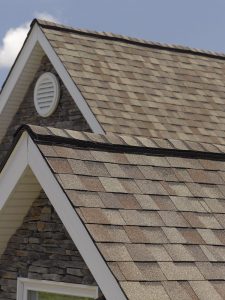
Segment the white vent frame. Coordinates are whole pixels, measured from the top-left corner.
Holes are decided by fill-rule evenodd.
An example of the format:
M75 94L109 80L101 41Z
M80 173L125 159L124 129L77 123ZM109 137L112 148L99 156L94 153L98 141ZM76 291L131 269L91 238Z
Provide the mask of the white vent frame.
M60 86L59 82L57 78L53 73L49 72L44 72L38 79L35 86L34 93L34 103L36 110L40 116L44 117L44 118L48 117L54 113L59 103L60 95Z

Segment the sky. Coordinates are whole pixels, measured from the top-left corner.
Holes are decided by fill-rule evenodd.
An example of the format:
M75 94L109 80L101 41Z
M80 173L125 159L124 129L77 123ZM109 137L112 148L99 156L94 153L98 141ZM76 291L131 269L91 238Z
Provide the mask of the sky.
M225 40L224 36L225 22L224 11L225 13L225 0L135 0L0 0L0 88L3 83L16 56L22 45L28 31L31 20L36 17L50 20L76 27L90 29L100 31L107 31L164 43L186 45L191 47L221 52L225 52Z

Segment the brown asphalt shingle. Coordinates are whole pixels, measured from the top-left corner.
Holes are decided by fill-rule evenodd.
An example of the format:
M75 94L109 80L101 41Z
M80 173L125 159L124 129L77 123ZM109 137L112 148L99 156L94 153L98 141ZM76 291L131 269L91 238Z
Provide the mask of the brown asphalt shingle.
M178 158L153 156L149 153L119 153L98 149L90 149L86 146L82 149L78 149L74 146L37 145L71 201L100 252L129 299L148 299L147 291L152 291L157 299L177 299L173 294L180 295L186 299L204 299L203 294L204 289L208 290L208 295L214 299L224 299L223 293L225 282L225 224L224 220L225 194L225 182L221 172L225 172L225 164L219 164L215 161L185 158ZM189 174L180 179L175 180L179 170L184 170ZM135 285L137 290L131 293ZM34 132L36 127L30 127ZM152 171L152 178L148 179ZM87 139L92 138L90 133Z
M224 98L225 92L224 56L180 47L156 44L150 42L119 36L118 41L113 34L101 34L69 28L66 29L60 25L37 21L45 35L84 97L98 121L106 132L111 132L132 136L120 138L133 145L141 145L145 140L134 139L133 136L148 137L153 139L145 145L162 148L173 148L186 149L207 152L224 152L225 138L224 130L225 126ZM67 134L75 136L68 131ZM101 140L100 136L95 139Z

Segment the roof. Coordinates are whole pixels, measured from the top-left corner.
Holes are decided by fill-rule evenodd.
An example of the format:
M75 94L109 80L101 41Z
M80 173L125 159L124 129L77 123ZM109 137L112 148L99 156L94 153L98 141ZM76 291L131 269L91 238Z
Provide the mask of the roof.
M225 224L224 220L225 202L224 93L224 55L187 48L163 45L116 35L75 29L35 19L29 36L9 78L4 87L1 95L2 105L0 130L2 136L8 121L13 116L12 105L16 109L23 98L24 86L21 82L28 84L39 64L42 56L46 53L79 108L92 125L91 129L105 134L96 134L27 125L18 130L13 152L9 155L0 177L1 200L0 208L10 196L20 205L14 188L18 181L29 194L29 183L35 196L41 186L48 190L59 215L64 213L63 220L69 233L78 244L78 248L97 280L107 299L143 299L148 299L150 293L153 299L223 299L225 291ZM4 235L4 241L0 240L0 254L7 240ZM29 135L29 141L21 141L24 132ZM112 293L118 285L120 289L117 294ZM57 183L57 189L52 188L52 182ZM112 284L104 287L108 278ZM23 91L18 95L18 88L22 86ZM93 251L91 257L87 244ZM32 171L37 178L31 178ZM18 167L13 165L17 159ZM20 180L26 170L26 176Z
M182 47L163 45L106 33L99 33L82 30L78 30L56 24L38 20L35 24L38 24L78 88L105 132L110 132L166 139L176 139L182 141L200 142L204 143L224 145L225 141L224 134L225 122L224 101L225 97L225 75L224 71L225 65L224 55Z
M24 45L4 85L0 95L0 140L2 139L8 126L24 97L26 91L33 79L40 64L43 55L47 55L65 86L93 132L98 133L112 133L132 135L158 139L164 144L169 140L177 140L180 145L189 143L188 149L197 149L201 148L200 144L204 144L203 151L212 152L216 151L214 147L224 148L224 61L225 55L179 46L165 45L108 33L101 33L85 30L76 29L57 24L39 20L34 20Z
M38 147L54 175L78 214L96 246L121 287L127 298L132 300L148 299L150 293L153 299L223 299L225 288L225 224L224 220L225 208L225 155L221 156L220 160L191 156L184 157L183 152L177 152L175 156L170 155L162 149L160 155L156 153L151 153L151 148L146 146L139 151L140 147L125 145L121 148L121 137L116 135L110 135L110 142L107 136L88 133L83 133L60 129L31 126L25 126L19 131L26 130Z

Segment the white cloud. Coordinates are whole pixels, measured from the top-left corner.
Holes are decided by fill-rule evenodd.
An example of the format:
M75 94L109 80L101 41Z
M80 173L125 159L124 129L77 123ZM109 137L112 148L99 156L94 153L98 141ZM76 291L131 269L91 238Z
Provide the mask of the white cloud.
M2 46L0 48L0 68L3 67L10 67L14 61L21 48L29 30L29 23L20 26L16 28L12 28L8 30L3 38L2 42Z
M35 17L39 19L40 19L56 23L60 22L55 18L55 17L51 15L46 12L37 12L39 13L35 13Z
M30 23L29 21L24 24L21 25L16 28L10 28L6 33L2 40L2 42L0 45L0 71L1 69L2 68L7 68L11 67L21 48L24 42L28 32L30 28ZM42 19L53 22L58 22L56 18L55 18L51 15L45 12L41 12L43 13L36 13L35 16L37 18Z

